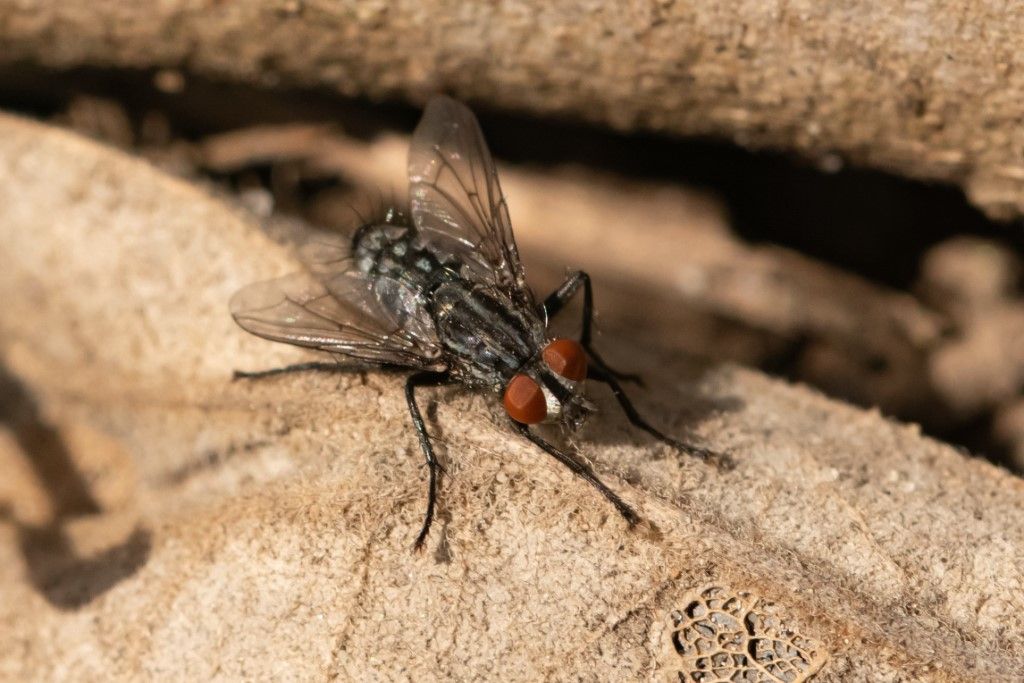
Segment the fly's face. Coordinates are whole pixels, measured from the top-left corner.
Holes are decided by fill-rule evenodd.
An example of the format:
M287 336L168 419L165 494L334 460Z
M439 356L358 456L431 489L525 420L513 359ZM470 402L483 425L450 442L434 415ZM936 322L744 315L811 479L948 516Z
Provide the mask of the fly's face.
M559 423L571 430L578 430L594 407L584 396L584 389L587 372L587 358L583 347L576 341L569 339L554 339L547 343L538 357L523 367L505 386L503 401L504 408L511 418L522 424L530 425L545 422Z

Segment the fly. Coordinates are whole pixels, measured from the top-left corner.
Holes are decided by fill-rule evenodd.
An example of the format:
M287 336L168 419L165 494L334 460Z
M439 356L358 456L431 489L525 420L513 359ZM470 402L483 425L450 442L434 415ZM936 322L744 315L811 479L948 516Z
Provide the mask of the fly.
M589 465L577 454L554 446L530 428L538 423L553 423L574 432L594 409L583 394L587 379L607 383L631 424L685 453L706 459L714 454L665 435L638 414L619 383L629 377L610 369L594 349L591 338L593 297L589 275L578 270L538 305L526 281L493 160L474 115L463 105L445 96L432 99L413 135L408 162L410 190L407 211L392 207L380 216L307 245L303 255L308 271L247 286L234 295L229 306L235 320L243 329L266 339L317 349L361 365L398 366L412 372L404 385L408 408L429 472L426 512L414 548L422 549L434 517L440 467L416 400L416 388L459 383L500 396L511 427L597 489L632 527L641 520L636 511L600 480ZM582 290L583 300L582 332L578 340L548 337L548 321Z

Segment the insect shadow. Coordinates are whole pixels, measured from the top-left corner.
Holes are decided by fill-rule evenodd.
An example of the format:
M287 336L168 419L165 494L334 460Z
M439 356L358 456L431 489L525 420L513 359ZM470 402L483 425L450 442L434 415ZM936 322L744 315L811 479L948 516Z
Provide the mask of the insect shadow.
M137 526L126 540L91 557L78 557L63 528L65 523L75 518L102 513L102 509L91 493L85 479L78 470L59 431L44 419L30 393L20 381L0 366L0 423L7 424L51 502L53 513L49 522L39 525L27 525L15 519L10 509L0 508L0 516L15 526L30 582L55 608L72 610L90 603L144 566L151 549L151 533Z
M701 441L694 434L703 422L711 417L741 410L746 403L738 396L711 396L698 393L694 390L711 369L708 365L675 351L648 344L641 347L621 338L604 336L600 341L611 359L628 358L635 363L638 358L644 358L643 366L634 368L642 391L632 391L637 411L664 425L685 442L694 443ZM614 393L597 385L588 396L597 406L596 412L605 419L587 421L578 435L585 443L598 445L649 444L654 447L651 452L653 457L667 456L674 452L683 456L689 456L688 452L670 448L658 448L665 441L638 430L629 429L629 419L619 419L619 412ZM715 453L716 464L723 469L732 469L737 463L726 453Z
M555 425L568 435L577 431L596 407L584 394L587 384L606 385L631 425L681 452L706 461L723 462L726 457L692 441L674 438L651 423L635 408L623 385L638 378L609 367L592 341L593 289L589 274L576 270L548 295L538 300L528 284L494 163L475 117L465 106L447 97L436 97L428 105L412 137L408 160L409 194L408 205L386 206L356 223L318 236L302 248L306 271L244 287L233 296L228 308L244 330L266 339L320 350L357 364L401 367L409 373L404 390L410 418L428 468L427 504L423 522L413 548L422 549L433 522L441 467L417 400L417 389L455 384L500 396L510 428L557 460L600 493L632 527L641 521L640 515L601 480L580 453L553 444L534 426ZM572 302L582 301L581 331L578 339L558 336L551 324Z

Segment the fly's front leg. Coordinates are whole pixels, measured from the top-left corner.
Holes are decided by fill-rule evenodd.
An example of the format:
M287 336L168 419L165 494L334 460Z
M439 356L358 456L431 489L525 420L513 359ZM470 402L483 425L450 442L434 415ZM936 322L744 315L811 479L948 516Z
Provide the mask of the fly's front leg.
M536 434L525 424L510 420L511 424L517 431L567 467L575 474L594 486L607 500L611 502L631 527L636 525L642 520L638 513L600 480L589 465L574 454L559 449Z
M547 319L554 317L576 294L582 285L584 297L580 343L592 358L595 364L604 371L612 376L622 380L631 381L642 386L642 380L638 375L618 372L608 366L592 346L591 336L592 332L593 304L593 298L591 281L589 275L583 271L576 271L559 287L546 298L542 305L543 313Z
M406 383L405 394L410 413L429 472L427 508L422 526L414 544L414 550L421 551L433 521L437 492L437 484L438 474L441 468L435 454L420 411L415 400L415 388L419 386L436 386L449 383L450 379L447 372L420 372L409 377Z
M636 427L645 431L655 438L675 448L680 451L703 460L710 460L727 467L730 463L729 458L723 454L679 440L665 434L653 426L639 414L615 377L599 367L588 368L588 379L599 381L607 384L613 393L630 423Z

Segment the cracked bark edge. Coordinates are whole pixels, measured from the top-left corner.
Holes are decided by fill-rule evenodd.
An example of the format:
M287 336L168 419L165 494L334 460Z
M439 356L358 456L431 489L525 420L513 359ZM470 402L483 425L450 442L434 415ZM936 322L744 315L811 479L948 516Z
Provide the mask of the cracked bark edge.
M0 28L4 62L59 66L181 67L209 76L272 86L324 87L350 95L423 101L428 93L443 89L478 104L582 119L626 130L653 130L676 134L725 136L743 145L793 150L835 166L836 158L895 171L906 176L959 183L975 203L995 217L1018 217L1024 207L1024 131L1019 124L1019 103L1024 97L1024 70L1015 67L1013 54L1021 54L1024 10L970 4L926 3L909 9L897 2L864 3L837 11L807 3L776 5L750 1L729 5L626 1L594 10L583 2L515 5L481 4L469 12L452 12L450 3L437 1L372 8L353 0L329 4L289 0L272 4L251 0L199 9L184 0L162 3L66 3L50 0L5 9Z

